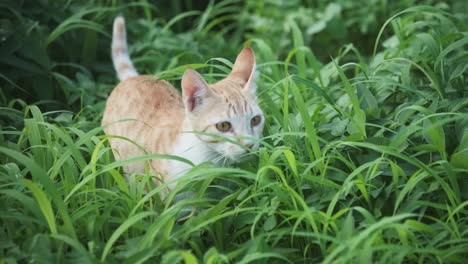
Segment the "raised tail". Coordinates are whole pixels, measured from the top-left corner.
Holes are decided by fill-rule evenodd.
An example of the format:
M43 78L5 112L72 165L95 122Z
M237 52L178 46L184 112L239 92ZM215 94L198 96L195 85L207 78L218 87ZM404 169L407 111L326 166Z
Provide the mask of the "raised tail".
M133 77L138 76L138 73L132 63L129 56L128 52L126 35L125 20L121 15L115 18L113 26L112 45L112 59L114 67L117 73L118 77L121 81Z

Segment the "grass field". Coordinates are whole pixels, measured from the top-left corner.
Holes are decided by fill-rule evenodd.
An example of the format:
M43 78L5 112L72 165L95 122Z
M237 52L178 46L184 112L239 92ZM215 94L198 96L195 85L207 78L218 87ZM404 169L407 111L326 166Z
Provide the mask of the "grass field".
M0 263L378 263L468 263L468 143L468 27L468 1L387 1L383 0L289 1L147 1L91 0L26 1L4 0L0 5ZM259 100L266 115L266 125L261 147L250 160L229 168L217 168L208 163L193 168L162 201L159 195L166 185L156 186L151 179L152 175L135 175L126 181L121 168L127 161L115 161L106 138L99 124L106 98L117 82L110 60L110 37L112 21L117 14L124 14L127 20L131 55L138 70L168 80L178 87L182 73L189 66L198 70L212 83L228 74L236 54L246 45L252 46L257 54ZM149 160L158 156L146 155L135 160Z

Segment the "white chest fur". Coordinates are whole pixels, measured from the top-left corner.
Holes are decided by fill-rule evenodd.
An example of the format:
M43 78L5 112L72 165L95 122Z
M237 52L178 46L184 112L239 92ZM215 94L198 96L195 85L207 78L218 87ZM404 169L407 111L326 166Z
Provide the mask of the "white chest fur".
M184 158L190 161L194 164L197 165L201 163L209 161L209 155L210 151L208 147L205 142L201 141L195 134L187 132L185 133L183 132L178 135L170 154ZM174 160L170 160L168 163L167 173L168 171L167 180L171 181L180 177L184 175L187 171L191 169L190 165L183 162L178 161ZM170 185L170 188L174 187L175 183Z

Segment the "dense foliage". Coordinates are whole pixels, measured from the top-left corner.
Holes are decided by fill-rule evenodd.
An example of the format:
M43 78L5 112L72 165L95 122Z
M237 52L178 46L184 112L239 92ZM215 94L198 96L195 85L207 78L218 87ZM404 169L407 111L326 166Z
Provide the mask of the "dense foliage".
M4 0L0 4L0 263L34 262L39 263L95 262L152 263L222 263L313 262L336 263L466 263L468 258L468 168L468 15L468 1L362 1L254 1L120 1L116 0L46 1ZM211 82L225 76L243 45L251 45L257 53L259 98L267 120L262 146L249 161L230 168L216 168L209 164L197 165L162 201L159 195L166 185L156 186L151 179L152 175L134 175L126 181L121 168L127 161L115 161L99 123L107 95L117 82L110 60L110 32L113 17L124 13L127 23L131 54L139 71L156 75L178 85L183 71L189 66L198 70ZM136 159L147 160L155 157L147 154Z

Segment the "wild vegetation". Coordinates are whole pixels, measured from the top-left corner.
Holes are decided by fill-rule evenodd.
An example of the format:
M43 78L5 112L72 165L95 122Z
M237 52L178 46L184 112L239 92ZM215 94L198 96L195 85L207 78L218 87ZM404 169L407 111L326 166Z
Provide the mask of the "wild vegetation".
M117 0L41 1L0 1L0 263L178 263L466 263L468 258L468 126L468 29L468 1L388 1L382 0L360 1L253 1L121 1ZM126 181L121 168L125 163L162 157L150 154L126 161L114 161L107 137L99 125L106 97L117 82L110 60L110 37L112 21L117 14L125 14L129 33L130 51L138 70L171 81L178 88L182 73L188 66L197 69L210 81L218 80L228 73L236 54L245 45L251 45L257 54L259 98L267 120L261 148L246 162L227 168L217 168L207 163L193 168L162 201L159 195L166 185L155 186L150 175L134 175Z

